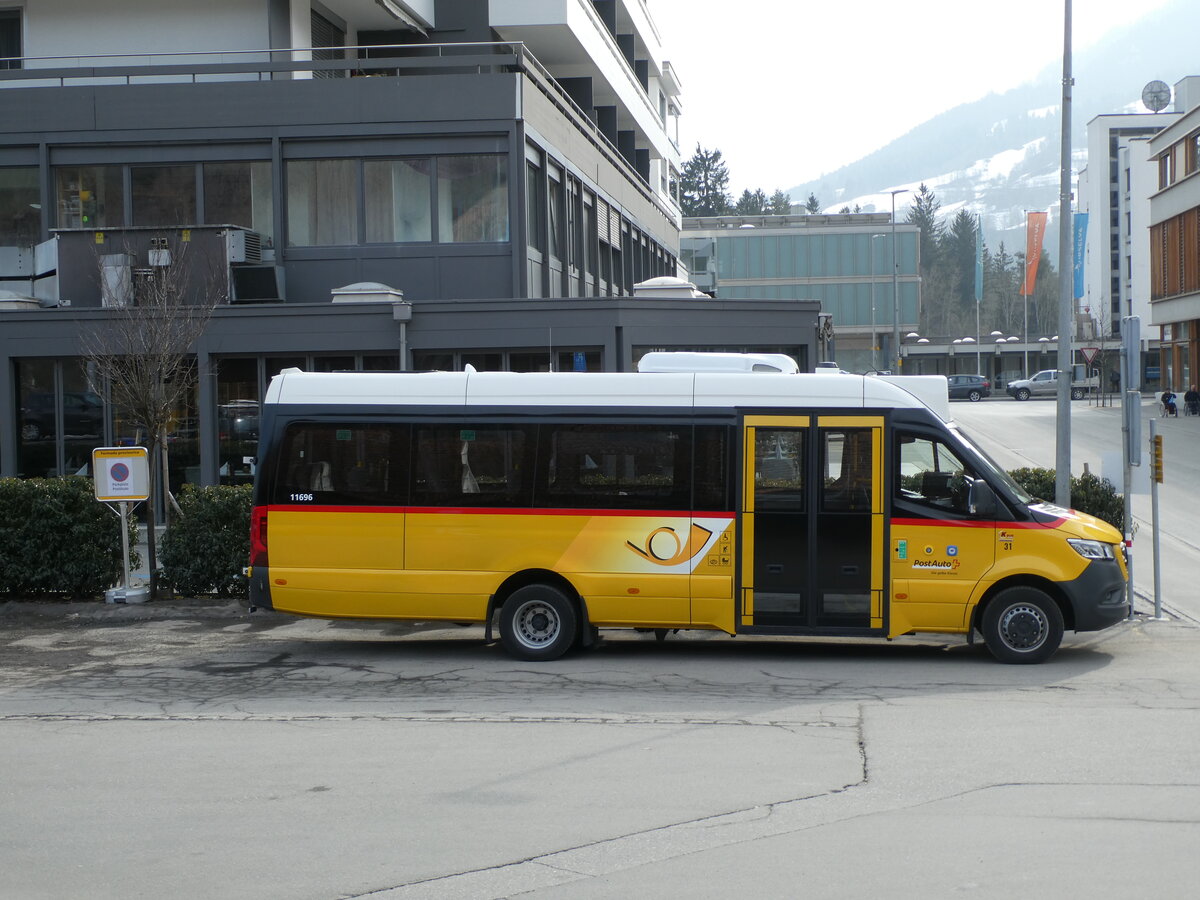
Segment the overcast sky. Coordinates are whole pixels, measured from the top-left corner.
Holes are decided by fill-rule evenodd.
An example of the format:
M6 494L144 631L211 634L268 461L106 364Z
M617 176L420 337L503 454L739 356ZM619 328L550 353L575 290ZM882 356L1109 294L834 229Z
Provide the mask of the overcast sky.
M1062 67L1064 4L1058 0L1010 0L997 4L965 0L647 0L663 42L665 58L672 63L683 85L680 148L686 161L698 144L723 152L735 200L744 188L786 189L861 158L945 109L1023 84L1047 66ZM1163 0L1073 0L1073 53L1170 1Z

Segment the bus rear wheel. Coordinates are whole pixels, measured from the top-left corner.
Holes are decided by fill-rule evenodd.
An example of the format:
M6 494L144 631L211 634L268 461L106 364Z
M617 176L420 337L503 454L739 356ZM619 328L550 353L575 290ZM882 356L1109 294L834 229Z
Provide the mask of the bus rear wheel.
M501 641L507 652L516 658L534 661L552 660L562 656L576 640L578 629L578 617L573 603L562 591L549 585L535 584L518 589L507 599L501 610L499 625Z
M1051 656L1060 645L1064 631L1063 617L1056 603L1045 593L1035 588L1019 586L1003 590L994 597L985 609L981 624L985 642L989 650L998 661L1013 664L1033 664L1042 662Z

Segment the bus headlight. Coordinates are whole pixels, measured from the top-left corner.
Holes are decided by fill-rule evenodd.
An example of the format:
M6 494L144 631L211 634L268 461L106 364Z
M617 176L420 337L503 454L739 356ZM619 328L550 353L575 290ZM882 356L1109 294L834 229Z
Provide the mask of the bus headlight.
M1100 541L1081 539L1068 539L1068 543L1083 557L1087 559L1115 559L1112 545Z

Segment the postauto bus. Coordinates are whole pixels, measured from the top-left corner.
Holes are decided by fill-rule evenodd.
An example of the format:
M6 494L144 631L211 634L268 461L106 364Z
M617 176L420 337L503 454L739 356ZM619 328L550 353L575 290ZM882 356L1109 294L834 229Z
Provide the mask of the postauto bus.
M769 361L724 372L721 358L665 356L655 373L306 373L290 368L272 380L264 404L252 520L251 605L304 616L479 623L518 659L547 660L594 642L600 627L649 630L708 629L734 634L878 637L925 633L981 635L995 658L1007 663L1034 663L1050 657L1067 629L1091 632L1126 617L1124 553L1118 531L1093 517L1037 501L1022 490L951 420L945 377L783 373Z

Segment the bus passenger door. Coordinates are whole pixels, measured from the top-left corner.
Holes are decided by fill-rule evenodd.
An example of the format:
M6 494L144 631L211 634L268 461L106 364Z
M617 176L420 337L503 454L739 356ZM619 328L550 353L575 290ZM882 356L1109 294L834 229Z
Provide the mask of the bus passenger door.
M862 631L883 628L882 417L855 416L786 417L774 416L746 416L743 425L742 541L739 628L829 633Z

